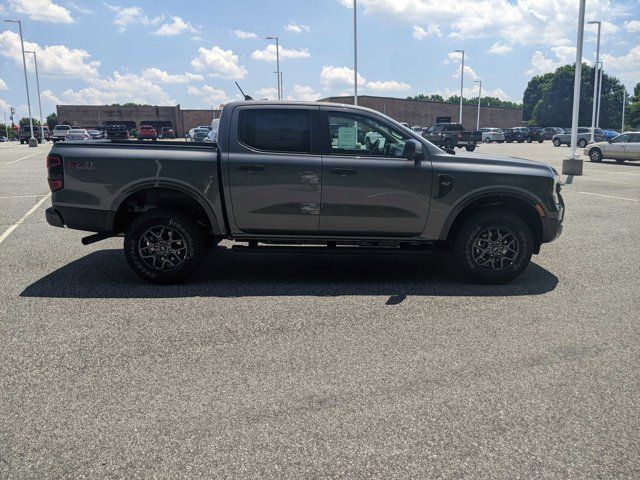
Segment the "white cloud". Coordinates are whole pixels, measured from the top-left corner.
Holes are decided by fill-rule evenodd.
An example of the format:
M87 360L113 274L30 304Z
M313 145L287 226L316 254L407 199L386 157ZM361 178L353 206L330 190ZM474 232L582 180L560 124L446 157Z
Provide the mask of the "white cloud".
M8 90L8 87L6 83L3 79L0 78L0 90Z
M472 78L470 79L475 80L479 79L479 77L475 71L470 66L466 65L465 64L464 69L465 79ZM460 77L460 70L458 67L454 72L451 78L455 78L459 79Z
M39 71L42 73L63 76L88 77L96 77L98 74L99 61L90 61L91 56L87 51L79 49L71 49L63 45L54 45L42 47L36 43L24 41L25 50L37 51ZM4 56L13 60L17 66L22 66L22 58L20 46L20 38L17 33L10 31L5 31L0 34L0 55ZM32 68L30 62L28 62L28 67Z
M512 47L508 45L502 44L498 41L493 44L487 51L490 53L498 55L503 55L508 53L512 51L513 49Z
M186 32L196 33L200 32L194 26L189 23L184 21L181 17L177 16L171 16L172 22L163 24L155 31L153 33L154 35L165 36L174 36L179 35Z
M58 97L49 91L47 97L50 101L54 101L59 104L106 105L117 103L125 103L129 102L156 105L174 105L178 103L160 87L142 76L134 74L122 74L116 71L111 77L90 79L88 87L77 90L69 89L65 91Z
M317 100L321 97L320 93L315 91L312 87L295 84L292 90L291 95L287 96L287 100L298 101L313 101Z
M213 46L210 50L203 47L198 48L198 55L192 60L191 65L195 70L204 72L212 76L230 79L243 79L247 73L247 70L239 64L238 56L234 54L232 50L225 50L217 46Z
M603 54L602 56L605 72L608 70L615 72L624 83L628 91L633 91L634 86L640 80L640 44L637 44L629 50L626 54L618 56L617 57L609 54Z
M164 15L161 15L151 18L145 14L143 10L139 7L125 7L116 5L112 5L105 2L104 5L110 10L116 13L113 22L118 27L118 31L121 33L125 31L129 26L137 24L148 26L156 26L164 20Z
M233 35L240 39L246 40L247 39L254 39L258 38L257 34L256 34L252 32L247 32L240 30L237 29L232 31Z
M624 23L624 27L627 32L633 33L640 32L640 21L638 20L632 20Z
M273 87L265 87L255 91L255 94L256 98L263 99L273 100L277 99L277 88Z
M414 25L412 35L415 39L421 40L425 38L430 35L439 37L443 36L439 26L434 24L430 24L425 31L424 27Z
M273 44L269 44L262 50L255 50L251 56L254 60L259 60L271 62L276 62L276 46ZM287 58L309 58L311 53L306 49L287 49L281 46L279 48L279 55L281 60Z
M171 74L158 68L154 67L153 68L149 68L142 71L142 77L155 83L168 84L184 84L193 81L203 81L205 76L188 72L183 74Z
M528 75L539 75L553 71L560 66L568 64L573 65L575 61L576 50L575 47L563 45L550 48L555 58L550 58L540 51L535 51L530 62L530 67L525 73ZM587 59L583 57L583 62L587 62Z
M321 84L324 89L341 88L354 85L354 70L348 67L335 67L331 65L323 66L320 75L320 80ZM363 87L366 83L365 78L358 74L358 85Z
M366 83L366 88L378 92L396 92L407 91L411 89L411 85L403 82L393 81L371 81Z
M494 90L486 89L483 84L482 97L495 97L501 100L505 101L511 99L502 89L498 88ZM452 96L460 96L460 89L452 89L446 88L443 90L438 90L434 93L441 95L445 100ZM478 94L478 85L474 85L463 88L463 96L466 98L477 98Z
M66 4L69 7L84 15L92 15L96 13L95 11L85 7L77 4L73 2L67 1Z
M28 1L18 0L7 0L8 7L15 13L27 15L31 20L55 23L73 23L75 22L69 10L55 3L51 0L32 0Z
M285 30L289 32L296 33L310 32L310 27L306 25L304 25L296 24L295 22L291 22L285 26Z
M230 100L226 92L222 89L215 88L208 85L204 85L198 88L191 86L188 87L187 92L190 95L202 97L203 105L206 105L208 107L216 107L221 104L228 102Z

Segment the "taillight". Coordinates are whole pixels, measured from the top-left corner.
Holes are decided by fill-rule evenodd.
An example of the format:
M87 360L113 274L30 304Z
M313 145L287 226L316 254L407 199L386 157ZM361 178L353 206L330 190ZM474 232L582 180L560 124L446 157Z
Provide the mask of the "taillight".
M51 154L47 156L46 162L48 174L47 180L50 188L51 192L54 192L60 190L64 187L64 180L63 161L62 157L56 154Z

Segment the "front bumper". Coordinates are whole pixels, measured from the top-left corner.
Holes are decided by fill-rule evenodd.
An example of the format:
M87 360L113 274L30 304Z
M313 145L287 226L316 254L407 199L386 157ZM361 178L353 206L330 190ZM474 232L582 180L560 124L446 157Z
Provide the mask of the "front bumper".
M543 234L542 243L548 243L553 241L559 237L562 233L565 210L565 205L562 197L558 192L559 203L557 205L557 211L542 218Z

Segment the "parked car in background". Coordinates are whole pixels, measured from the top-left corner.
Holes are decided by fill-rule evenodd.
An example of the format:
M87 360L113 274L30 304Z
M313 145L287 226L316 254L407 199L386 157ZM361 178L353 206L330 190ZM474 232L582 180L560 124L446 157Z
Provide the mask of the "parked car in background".
M618 163L623 163L628 160L633 161L640 161L640 132L626 132L610 140L591 144L584 150L584 154L587 155L592 162L600 162L604 159L613 159Z
M463 125L459 123L435 123L425 130L422 135L425 138L436 145L448 149L452 149L455 147L464 148L468 151L474 151L477 143L482 141L482 131L465 131Z
M91 129L87 131L89 132L88 133L93 140L97 140L102 138L102 133L99 131L95 129Z
M150 140L157 140L158 136L156 129L150 125L141 125L137 132L137 140L143 140L147 139Z
M90 140L91 136L86 129L71 129L66 136L65 141L83 141Z
M95 127L95 130L99 132L101 136L101 138L106 138L106 133L107 127L104 125L99 125Z
M0 143L3 143L8 141L8 138L4 136L0 136Z
M544 133L542 128L536 127L514 127L514 131L516 129L522 133L525 141L528 143L532 143L534 141L541 143L544 141Z
M129 131L125 125L107 125L106 130L106 138L111 139L129 139Z
M506 140L502 129L498 128L489 127L481 128L482 135L482 139L484 143L488 143L495 142L502 143Z
M67 134L71 129L71 126L67 125L55 125L52 134L52 140L55 144L55 142L64 140Z
M577 134L577 146L584 149L591 140L591 128L587 127L579 127ZM571 142L571 129L566 129L564 134L557 134L553 136L552 141L553 145L557 147L564 145L570 146ZM604 132L600 129L596 128L594 134L594 138L595 142L601 142L605 140Z
M547 140L552 140L553 136L557 134L562 134L564 133L564 129L559 127L544 127L543 130L544 139Z
M610 130L603 130L603 132L605 136L605 140L607 141L611 140L619 135L620 135L620 133L616 131Z
M524 137L523 133L519 130L511 128L505 128L507 129L502 129L504 138L506 143L510 143L514 142L523 143L524 141Z
M159 133L158 137L162 139L175 139L175 132L173 128L164 126L166 127L162 127Z
M417 125L413 125L415 126L410 127L411 130L420 134L424 131L424 127Z
M217 143L217 131L212 129L208 134L203 140L203 142L210 143Z
M199 127L195 127L190 130L185 137L186 141L197 142L204 141L204 138L212 131L211 127L203 128Z

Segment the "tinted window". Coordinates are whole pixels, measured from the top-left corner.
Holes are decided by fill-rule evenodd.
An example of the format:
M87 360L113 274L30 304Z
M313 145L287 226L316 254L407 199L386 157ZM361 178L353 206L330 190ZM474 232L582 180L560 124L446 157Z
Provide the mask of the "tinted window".
M240 111L238 127L238 140L242 143L256 149L279 152L310 153L311 125L311 112L307 110L281 109L247 109Z

